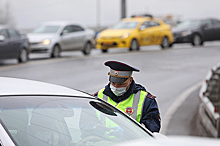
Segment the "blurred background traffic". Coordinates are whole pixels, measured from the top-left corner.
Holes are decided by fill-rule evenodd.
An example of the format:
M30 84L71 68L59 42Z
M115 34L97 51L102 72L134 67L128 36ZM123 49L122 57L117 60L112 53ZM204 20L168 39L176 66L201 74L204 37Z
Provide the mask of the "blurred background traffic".
M192 2L188 1L183 4L181 2L171 1L146 2L141 0L136 2L123 0L110 2L98 0L90 1L71 2L67 0L62 2L61 1L53 2L55 1L40 2L12 1L1 0L1 7L0 24L9 27L7 28L1 27L0 38L1 44L1 48L10 48L8 49L1 49L1 59L13 58L17 58L19 62L26 62L29 58L30 53L47 53L51 57L59 57L61 51L81 50L86 55L90 54L92 48L100 49L104 53L108 52L108 48L128 48L130 51L135 50L139 50L139 47L149 45L160 45L162 49L171 47L177 43L190 43L194 46L202 45L206 41L220 40L220 22L218 18L216 6L218 2ZM23 39L28 39L28 45L22 43L26 43ZM171 5L173 9L168 9ZM13 43L13 47L9 43Z
M187 0L183 1L175 0L156 0L152 1L140 0L133 1L129 0L84 0L78 1L74 0L49 0L45 1L41 0L36 1L30 0L0 0L0 76L4 76L25 78L49 82L79 89L87 92L92 93L104 86L107 81L107 71L103 66L103 62L107 60L121 60L140 68L141 72L136 78L137 82L141 83L147 87L151 92L157 96L162 118L162 133L167 134L206 136L215 137L220 137L220 120L216 114L220 111L217 109L220 98L217 90L214 106L207 109L203 114L211 110L206 119L202 119L204 123L210 122L214 128L206 130L209 125L198 126L201 120L198 112L200 101L199 99L206 94L206 90L199 96L200 84L204 79L208 71L219 62L220 18L219 1L213 0L205 1L207 0ZM179 106L180 111L172 106L178 104L177 98L183 96L186 92L189 96L185 107ZM174 108L178 113L172 115L172 120L166 117ZM208 92L212 91L214 84L209 84ZM184 105L184 101L180 104Z

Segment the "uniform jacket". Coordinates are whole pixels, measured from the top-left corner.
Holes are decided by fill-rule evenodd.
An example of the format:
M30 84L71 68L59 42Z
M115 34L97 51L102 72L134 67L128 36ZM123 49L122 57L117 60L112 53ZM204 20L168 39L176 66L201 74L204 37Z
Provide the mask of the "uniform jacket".
M146 90L142 85L138 84L136 84L134 80L133 80L127 92L123 95L118 97L114 95L110 88L110 82L109 84L105 86L105 90L102 93L108 96L114 101L118 103L130 97L131 94L136 93L140 90L146 91L149 94L147 94L145 99L141 118L140 123L145 125L145 127L149 129L152 132L159 132L161 126L161 122L160 115L157 103L155 99L156 97L152 95L148 92ZM98 91L95 95L96 97L97 95Z

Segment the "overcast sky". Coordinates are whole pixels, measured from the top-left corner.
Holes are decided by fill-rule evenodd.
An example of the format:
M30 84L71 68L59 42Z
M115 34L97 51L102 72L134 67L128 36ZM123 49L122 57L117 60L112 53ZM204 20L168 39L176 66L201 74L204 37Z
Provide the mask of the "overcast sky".
M11 5L11 12L16 22L18 28L32 28L38 25L42 22L46 21L63 20L69 20L78 21L92 27L100 24L102 26L111 25L115 23L120 20L121 14L121 0L4 0L6 1L10 1ZM126 4L127 10L126 16L128 17L135 13L139 13L143 12L150 13L156 16L159 16L171 14L176 17L181 17L182 19L202 17L211 17L220 18L220 0L127 0Z

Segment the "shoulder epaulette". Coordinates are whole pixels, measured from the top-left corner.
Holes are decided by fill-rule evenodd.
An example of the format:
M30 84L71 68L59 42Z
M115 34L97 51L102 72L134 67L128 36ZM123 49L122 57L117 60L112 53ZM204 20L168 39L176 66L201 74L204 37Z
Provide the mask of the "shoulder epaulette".
M152 95L149 93L145 96L151 99L155 99L157 97L153 95Z

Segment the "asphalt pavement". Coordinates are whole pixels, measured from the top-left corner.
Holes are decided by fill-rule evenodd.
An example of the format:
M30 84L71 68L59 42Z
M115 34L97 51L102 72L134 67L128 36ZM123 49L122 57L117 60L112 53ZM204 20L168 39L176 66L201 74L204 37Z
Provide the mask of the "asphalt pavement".
M178 135L197 136L208 137L208 135L206 133L206 132L200 123L198 117L198 112L200 101L199 95L200 87L199 88L190 94L187 98L181 105L175 113L172 118L168 127L167 134L168 135Z

